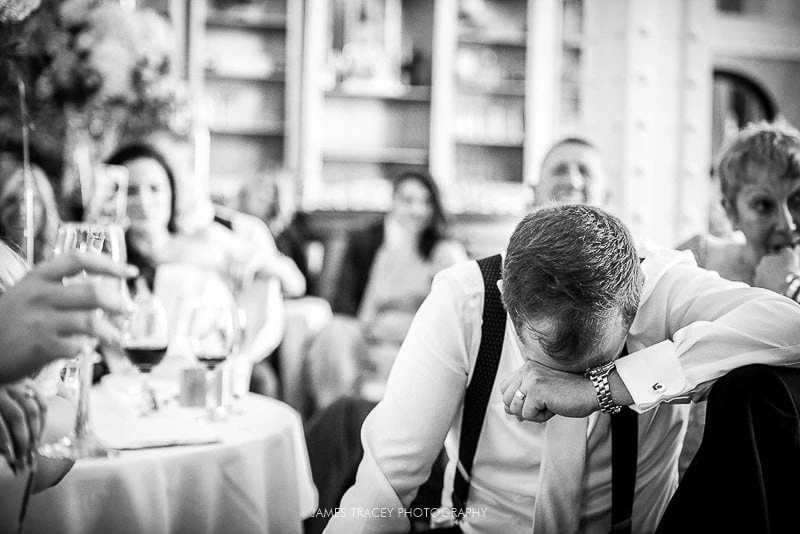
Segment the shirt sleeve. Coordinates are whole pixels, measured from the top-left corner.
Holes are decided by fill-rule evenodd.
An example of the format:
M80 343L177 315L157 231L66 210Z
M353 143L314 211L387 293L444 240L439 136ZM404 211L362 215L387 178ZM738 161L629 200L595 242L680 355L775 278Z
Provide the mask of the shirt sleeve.
M779 366L800 364L800 306L789 299L770 291L723 279L716 274L689 264L672 262L661 274L640 308L630 332L642 348L617 361L617 371L634 400L634 409L645 411L662 402L677 402L700 398L715 380L736 368L756 363Z
M429 295L418 311L392 368L384 398L366 419L361 432L364 454L355 482L343 498L339 514L333 517L326 532L405 532L410 528L408 517L402 513L414 498L420 485L427 480L432 466L443 445L445 437L460 408L468 374L468 355L473 330L470 309L476 305L461 289L455 280L443 274L436 277Z

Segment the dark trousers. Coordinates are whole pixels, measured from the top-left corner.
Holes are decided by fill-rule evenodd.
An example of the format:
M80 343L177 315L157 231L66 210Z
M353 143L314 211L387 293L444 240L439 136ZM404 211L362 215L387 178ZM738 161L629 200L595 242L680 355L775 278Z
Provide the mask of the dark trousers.
M363 457L363 450L360 438L360 431L365 418L377 403L354 397L346 397L338 400L311 421L305 431L312 476L319 493L319 511L304 521L305 534L317 534L323 531L330 517L326 512L338 507L344 494L354 483L358 467ZM443 449L432 468L430 478L419 489L415 500L409 505L411 509L421 509L410 514L412 518L419 518L411 524L412 532L428 531L429 527L429 513L440 505L444 472L448 457ZM445 531L439 530L439 534L449 534L458 530Z
M702 442L659 526L657 533L726 532L770 533L800 531L800 381L800 369L781 368L754 365L735 370L716 382L709 394L705 429Z
M308 447L310 464L314 481L319 493L319 513L305 520L305 534L322 533L330 518L325 512L337 508L345 492L354 483L357 469L363 455L363 450L360 439L360 431L364 420L376 403L361 399L349 397L337 401L310 421L306 431L306 440Z

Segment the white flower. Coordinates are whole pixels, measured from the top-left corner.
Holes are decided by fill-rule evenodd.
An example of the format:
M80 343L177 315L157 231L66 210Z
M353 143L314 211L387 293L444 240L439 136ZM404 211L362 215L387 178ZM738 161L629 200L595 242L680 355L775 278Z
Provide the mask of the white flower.
M59 11L62 19L67 27L72 27L80 24L85 21L89 13L91 7L94 2L93 0L64 0L61 5Z
M165 60L168 60L174 47L174 42L170 26L165 19L152 10L139 11L138 21L138 34L139 54L146 59L147 64L157 66L162 65Z
M104 40L97 43L91 52L90 61L91 65L100 75L102 79L102 84L96 98L115 101L132 102L134 98L132 83L132 73L136 61L136 57L132 50L126 48L123 43L111 40Z
M41 0L0 0L0 23L19 22L28 17L31 13L33 11L39 7Z

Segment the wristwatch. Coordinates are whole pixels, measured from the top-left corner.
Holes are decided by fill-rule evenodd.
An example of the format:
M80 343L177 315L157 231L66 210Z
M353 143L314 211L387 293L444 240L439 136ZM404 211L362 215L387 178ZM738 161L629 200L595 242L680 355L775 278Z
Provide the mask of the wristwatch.
M588 369L584 375L591 380L597 396L601 412L609 414L615 414L619 413L622 407L614 404L609 383L608 376L615 367L615 362L613 361L606 364L593 368Z

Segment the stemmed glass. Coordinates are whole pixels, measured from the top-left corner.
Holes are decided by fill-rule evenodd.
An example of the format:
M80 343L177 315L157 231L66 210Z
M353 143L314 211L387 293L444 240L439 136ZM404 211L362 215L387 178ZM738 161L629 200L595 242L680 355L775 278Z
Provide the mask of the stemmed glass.
M74 428L70 434L53 443L43 444L39 449L40 455L52 458L64 458L109 457L109 451L89 429L89 393L92 383L94 355L98 340L87 336L78 355L66 364L68 376L72 375L77 383L77 413ZM125 261L124 234L119 226L112 224L96 224L67 222L60 225L57 236L54 253L58 255L74 250L110 256L115 261ZM62 281L65 285L75 283L90 283L95 285L102 291L120 291L123 283L121 280L113 280L106 277L90 276L83 273Z
M151 414L159 409L155 394L148 380L151 369L161 363L166 353L169 340L166 311L160 300L148 290L146 283L143 278L138 278L136 282L136 293L131 311L128 315L123 326L121 346L127 357L139 371L141 376L142 406L141 416L145 416Z
M206 401L205 405L208 419L212 421L224 419L227 415L226 410L221 405L221 398L222 387L219 366L226 361L233 351L239 334L235 309L231 303L220 302L209 298L199 298L191 305L189 314L188 333L193 351L199 363L205 366Z

